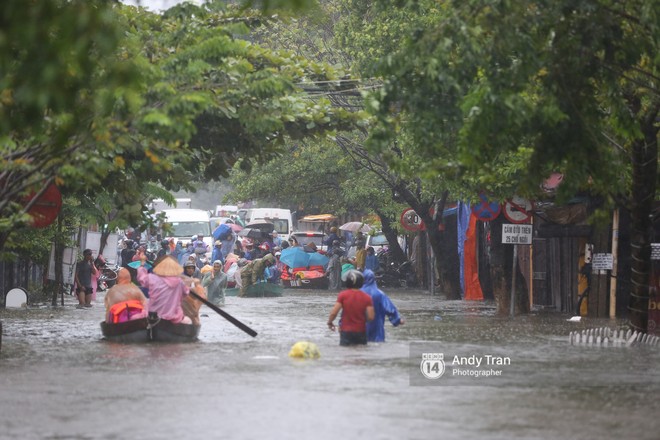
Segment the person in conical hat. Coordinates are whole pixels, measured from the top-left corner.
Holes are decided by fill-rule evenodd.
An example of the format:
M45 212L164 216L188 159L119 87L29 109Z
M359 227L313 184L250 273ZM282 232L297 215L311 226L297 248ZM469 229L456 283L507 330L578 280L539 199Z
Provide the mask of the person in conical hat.
M174 323L180 323L191 324L192 320L184 314L181 303L183 298L189 295L192 280L186 283L181 277L183 269L176 259L170 255L166 255L157 259L154 263L153 272L149 274L145 266L147 258L143 253L140 258L141 264L138 268L137 278L140 285L148 289L149 293L148 312L156 312L160 318L168 320Z

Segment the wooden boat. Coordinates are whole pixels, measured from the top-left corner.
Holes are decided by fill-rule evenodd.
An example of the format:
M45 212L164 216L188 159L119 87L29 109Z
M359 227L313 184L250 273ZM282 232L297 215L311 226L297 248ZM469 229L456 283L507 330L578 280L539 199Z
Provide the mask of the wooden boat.
M246 297L281 297L283 293L282 286L277 284L264 282L261 282L256 284L252 285L247 288ZM225 288L225 296L239 296L240 292L240 288Z
M295 279L289 280L282 280L284 287L289 288L312 289L329 289L329 282L328 278L324 277L318 278Z
M318 270L309 271L303 270L295 270L293 278L282 279L283 286L289 288L312 289L329 289L329 279L323 275L323 272Z
M107 340L115 342L133 343L156 342L172 342L176 343L187 342L192 342L197 340L201 326L197 325L183 324L174 324L170 321L162 319L151 320L150 318L144 318L140 319L119 323L113 323L101 322L101 328L103 336Z

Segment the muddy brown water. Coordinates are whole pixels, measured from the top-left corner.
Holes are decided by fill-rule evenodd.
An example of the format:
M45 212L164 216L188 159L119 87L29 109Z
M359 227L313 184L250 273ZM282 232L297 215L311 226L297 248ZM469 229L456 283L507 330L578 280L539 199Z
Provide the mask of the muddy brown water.
M103 341L98 323L103 319L102 295L92 310L76 310L70 297L64 307L34 307L17 310L0 310L4 330L0 358L0 439L172 439L213 438L250 439L338 438L401 439L622 439L658 439L660 430L660 347L578 347L567 344L569 331L587 328L621 326L622 322L583 319L580 323L567 322L569 316L540 311L511 319L494 316L494 304L443 300L419 291L387 291L408 322L397 329L386 323L387 342L356 348L338 347L338 336L324 325L337 293L287 290L282 298L228 298L225 310L260 333L253 339L204 306L200 339L197 343L127 345ZM453 377L453 356L474 360L496 355L511 362L504 366L490 365L490 370L501 370L501 377ZM419 351L443 352L445 371L438 380L421 377ZM290 347L297 341L311 341L320 348L321 359L304 360L288 358ZM473 366L464 365L462 372L478 370Z

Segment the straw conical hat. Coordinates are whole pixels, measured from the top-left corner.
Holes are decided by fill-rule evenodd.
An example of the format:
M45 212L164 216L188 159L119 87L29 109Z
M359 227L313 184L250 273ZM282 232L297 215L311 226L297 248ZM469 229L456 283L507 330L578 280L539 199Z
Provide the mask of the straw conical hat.
M160 276L180 276L183 272L183 267L179 264L175 258L169 255L159 257L154 263L153 273Z

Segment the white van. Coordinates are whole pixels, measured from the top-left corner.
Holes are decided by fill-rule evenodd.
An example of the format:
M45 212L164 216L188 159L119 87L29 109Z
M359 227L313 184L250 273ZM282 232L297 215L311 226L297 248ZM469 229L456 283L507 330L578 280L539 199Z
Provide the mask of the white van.
M247 224L259 221L267 221L273 223L275 229L283 240L287 240L293 231L293 224L291 211L287 209L271 208L253 208L251 209L239 209L238 214L241 219Z
M171 209L169 210L164 210L166 221L170 227L170 231L164 234L167 239L173 238L177 241L181 241L184 246L191 241L192 235L203 235L203 241L208 245L208 249L212 250L214 241L212 234L209 214L207 211L196 209Z

